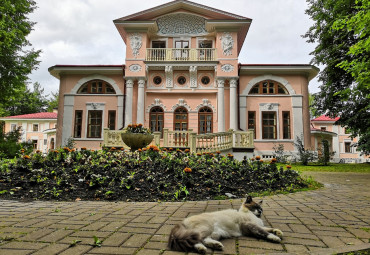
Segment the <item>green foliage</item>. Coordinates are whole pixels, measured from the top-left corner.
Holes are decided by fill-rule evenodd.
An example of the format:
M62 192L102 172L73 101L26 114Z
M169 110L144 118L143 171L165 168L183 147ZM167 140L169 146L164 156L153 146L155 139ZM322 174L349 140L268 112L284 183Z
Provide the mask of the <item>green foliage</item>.
M75 140L71 137L69 137L65 142L65 147L66 147L70 149L71 149L75 148L75 144L76 144Z
M369 59L370 55L370 5L368 0L307 0L309 7L306 12L314 22L307 32L304 36L308 42L317 44L315 50L310 53L314 56L311 63L325 66L319 75L319 81L323 83L320 87L321 91L315 95L314 106L317 110L318 114L327 114L332 117L341 117L337 124L351 128L353 137L358 135L360 138L357 146L359 150L366 154L370 154L370 63Z
M30 48L31 44L26 38L30 33L35 23L30 21L27 16L28 15L33 12L36 7L36 2L32 0L2 0L0 6L0 92L0 105L4 105L8 100L10 98L17 95L17 91L24 89L29 75L36 68L39 63L38 59L40 52Z
M0 180L2 180L2 190L13 191L0 194L0 197L34 199L74 200L77 198L84 200L98 200L102 199L111 200L153 201L162 200L200 200L222 196L229 193L242 198L246 193L264 191L290 191L308 187L307 183L301 179L297 172L288 168L277 168L274 162L267 164L259 160L245 159L241 161L235 160L232 155L224 156L218 153L191 154L187 151L159 149L154 146L150 146L140 151L130 152L115 149L96 151L84 150L78 151L66 147L51 151L47 154L34 153L12 160L0 161Z
M48 101L48 105L47 110L49 112L53 112L53 110L58 108L59 97L59 93L58 91L54 93L52 91L51 93L51 97Z
M33 146L26 143L20 143L19 141L21 136L20 127L19 128L15 130L8 133L6 133L0 132L0 159L3 158L14 158L14 157L19 155L22 148L23 149L30 151L32 147ZM3 130L4 122L0 122L0 130Z
M322 141L322 148L320 149L321 151L321 155L319 155L318 161L324 165L325 166L327 166L329 164L331 157L335 154L334 152L330 152L329 145L329 144L328 140L324 139Z
M284 144L278 144L274 143L273 149L274 151L273 155L276 159L278 163L286 163L287 161L287 157L288 157L285 152L284 148Z
M370 173L370 164L368 163L345 163L347 164L339 163L332 163L326 166L323 166L323 164L319 162L314 162L307 166L305 166L299 163L295 163L291 166L296 170L300 172L307 172L305 171L314 172L349 172L366 173Z
M312 151L305 149L303 142L303 136L299 137L298 135L294 144L298 151L299 161L304 165L308 165L309 162L315 160L316 158L315 153Z

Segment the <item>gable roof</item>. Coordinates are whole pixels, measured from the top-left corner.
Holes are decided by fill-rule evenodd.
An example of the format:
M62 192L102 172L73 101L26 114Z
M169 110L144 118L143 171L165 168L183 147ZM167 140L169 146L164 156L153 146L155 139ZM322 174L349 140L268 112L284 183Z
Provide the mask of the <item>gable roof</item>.
M214 8L186 0L176 0L151 8L142 11L126 16L114 20L114 22L118 21L139 20L147 20L178 10L182 9L186 10L203 15L207 12L207 15L214 19L245 19L252 20L249 18L245 17Z
M39 112L41 113L36 113L20 115L4 117L2 118L3 120L12 119L57 119L57 115L59 114L52 112Z
M316 118L311 120L312 121L330 121L328 122L332 121L334 122L339 120L341 118L339 117L332 118L326 115L322 115Z

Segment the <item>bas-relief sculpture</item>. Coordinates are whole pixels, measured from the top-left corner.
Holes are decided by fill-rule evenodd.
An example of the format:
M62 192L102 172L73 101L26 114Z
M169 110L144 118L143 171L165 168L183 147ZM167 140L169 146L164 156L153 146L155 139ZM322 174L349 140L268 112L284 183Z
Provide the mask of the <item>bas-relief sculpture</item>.
M232 55L232 51L234 43L234 41L231 34L226 32L220 37L220 38L223 51L223 54L226 56Z
M164 35L168 36L175 35L203 35L207 34L205 27L205 19L199 16L182 13L177 13L175 14L167 15L162 17L157 20L158 28L158 35Z
M139 51L142 46L142 36L140 34L136 33L137 34L132 34L130 37L130 44L132 51L133 54L135 58L139 55Z

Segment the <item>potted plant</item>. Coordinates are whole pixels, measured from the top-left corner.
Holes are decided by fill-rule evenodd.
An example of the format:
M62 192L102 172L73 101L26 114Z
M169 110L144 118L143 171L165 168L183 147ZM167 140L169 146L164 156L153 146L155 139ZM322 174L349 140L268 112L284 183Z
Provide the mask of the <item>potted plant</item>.
M123 141L127 146L131 148L131 151L135 151L141 148L145 147L151 143L154 137L151 133L148 128L144 128L142 124L132 124L134 125L129 125L125 128L123 133L121 135Z

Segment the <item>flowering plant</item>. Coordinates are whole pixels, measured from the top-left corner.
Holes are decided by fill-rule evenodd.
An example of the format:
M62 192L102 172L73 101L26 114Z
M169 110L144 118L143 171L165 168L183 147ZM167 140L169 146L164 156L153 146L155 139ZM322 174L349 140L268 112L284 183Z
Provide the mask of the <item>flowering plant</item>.
M124 129L125 131L125 133L136 133L147 134L151 134L150 130L147 128L143 127L143 125L141 124L130 124Z

